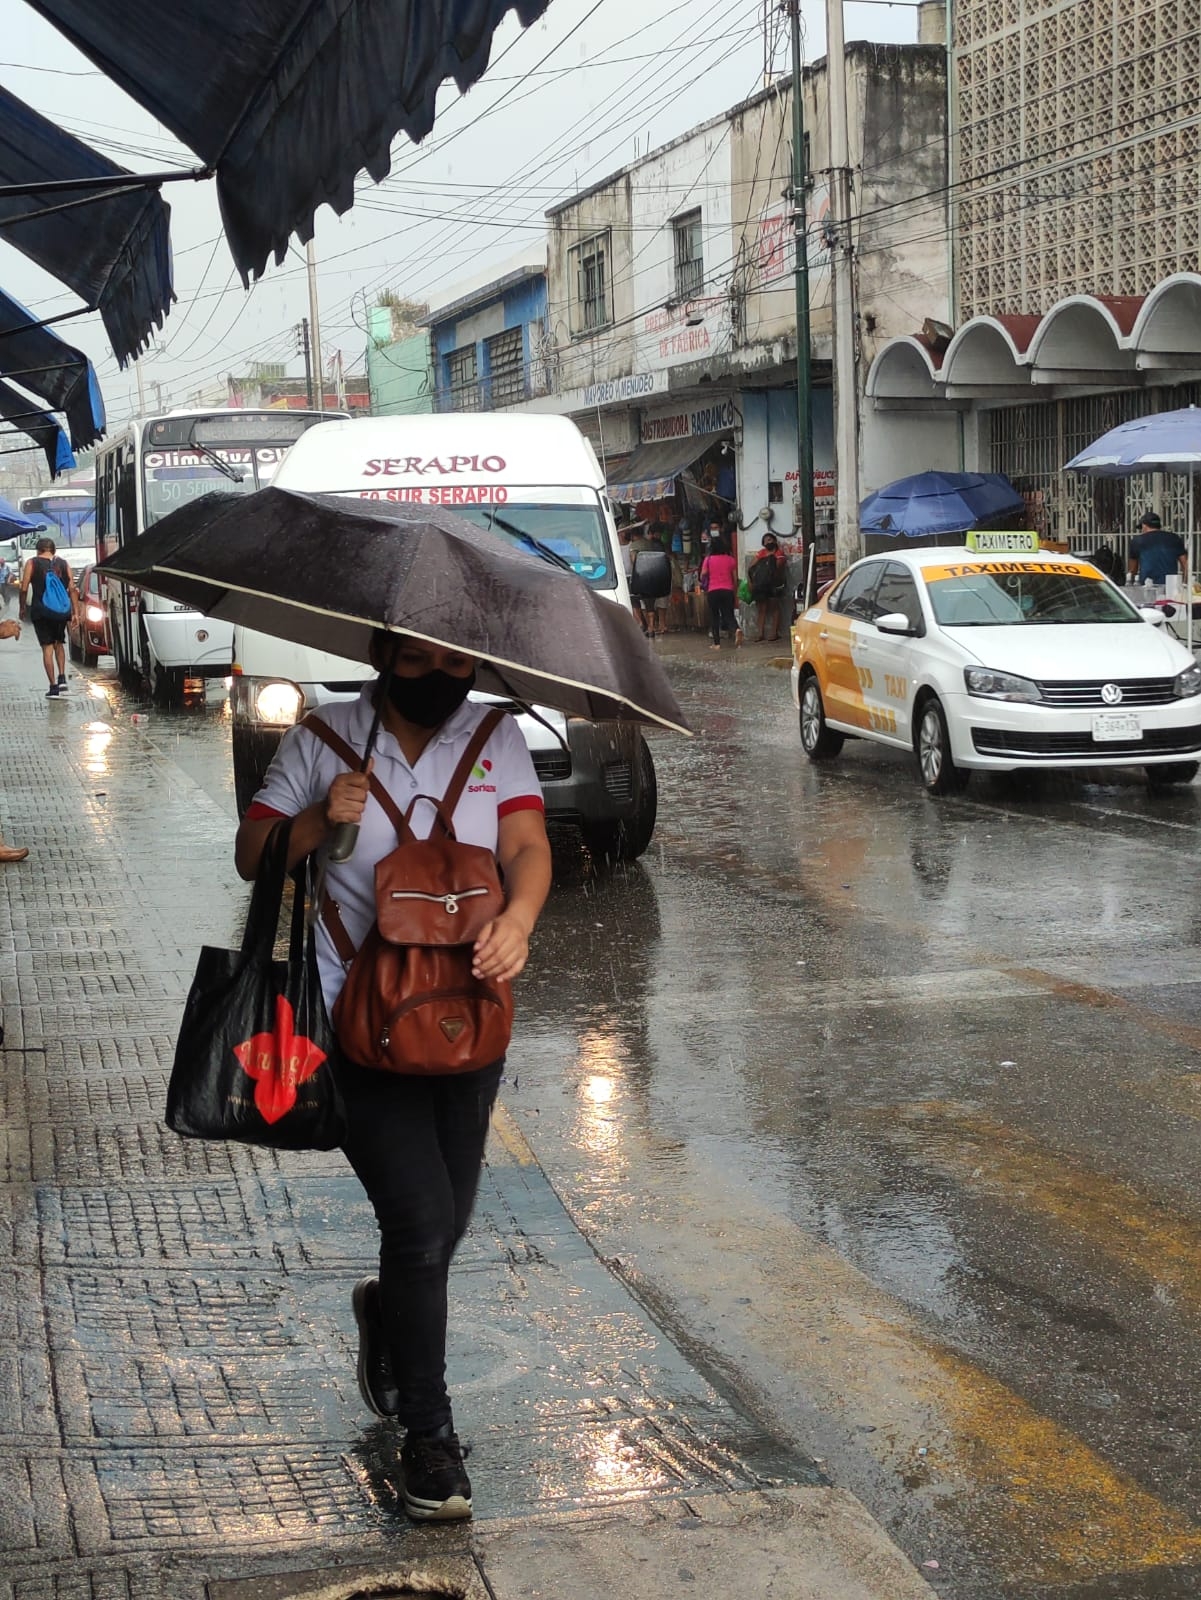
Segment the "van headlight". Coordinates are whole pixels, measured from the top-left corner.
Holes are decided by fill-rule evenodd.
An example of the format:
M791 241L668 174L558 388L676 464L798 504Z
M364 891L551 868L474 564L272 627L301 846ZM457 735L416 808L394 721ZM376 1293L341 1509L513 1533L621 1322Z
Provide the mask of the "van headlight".
M1176 676L1173 686L1173 692L1176 697L1182 698L1194 696L1201 693L1201 667L1195 663L1186 667Z
M969 667L964 670L965 685L969 694L980 697L1031 703L1041 702L1042 698L1038 685L1032 680L1013 674L986 669Z
M266 724L289 727L297 722L304 704L304 695L297 686L287 682L278 681L267 683L256 692L254 703L257 721Z

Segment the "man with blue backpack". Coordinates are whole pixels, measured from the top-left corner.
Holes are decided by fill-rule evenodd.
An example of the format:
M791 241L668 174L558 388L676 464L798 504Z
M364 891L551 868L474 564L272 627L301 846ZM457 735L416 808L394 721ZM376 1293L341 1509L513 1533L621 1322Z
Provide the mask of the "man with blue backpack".
M68 692L65 670L66 626L79 602L73 576L65 561L57 556L55 541L45 536L37 543L35 556L26 563L21 582L21 617L32 621L36 637L42 648L43 662L49 684L47 698L56 698Z

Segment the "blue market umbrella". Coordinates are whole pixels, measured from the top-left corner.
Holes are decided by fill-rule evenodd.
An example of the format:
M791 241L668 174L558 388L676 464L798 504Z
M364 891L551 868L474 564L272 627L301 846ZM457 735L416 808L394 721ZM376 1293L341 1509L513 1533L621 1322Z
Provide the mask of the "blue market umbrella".
M1201 469L1201 408L1193 406L1138 418L1113 428L1067 462L1065 469L1092 477L1121 478L1157 472L1189 475L1188 547L1188 575L1191 582L1195 573L1195 476ZM1188 606L1188 648L1193 647L1193 605Z
M1201 408L1191 406L1177 410L1138 418L1114 427L1066 463L1066 470L1099 477L1125 477L1158 471L1193 474L1201 468Z
M1006 520L1025 510L1024 499L1003 474L956 473L928 471L895 481L866 498L860 505L860 531L900 537L919 538L966 531Z

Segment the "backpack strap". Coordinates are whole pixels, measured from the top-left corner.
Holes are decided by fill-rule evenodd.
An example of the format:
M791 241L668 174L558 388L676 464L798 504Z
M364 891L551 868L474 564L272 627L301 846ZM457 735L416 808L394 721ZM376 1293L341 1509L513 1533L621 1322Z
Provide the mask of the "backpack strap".
M347 766L353 773L361 771L362 759L352 746L316 715L310 713L299 725L311 732L330 748ZM410 842L414 836L404 815L395 801L374 773L369 778L370 792L392 823L401 842Z
M502 709L493 708L482 719L466 749L443 795L441 804L447 816L452 818L472 770L506 713Z

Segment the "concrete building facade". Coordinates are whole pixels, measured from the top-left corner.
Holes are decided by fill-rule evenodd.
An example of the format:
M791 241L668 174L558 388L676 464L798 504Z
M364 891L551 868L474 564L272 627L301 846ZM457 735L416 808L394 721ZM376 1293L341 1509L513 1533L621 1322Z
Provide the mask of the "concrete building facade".
M547 311L547 273L541 251L536 258L522 262L498 277L461 292L426 316L432 367L434 410L445 411L507 409L544 393L547 385L543 360Z
M784 79L553 209L548 216L548 342L552 348L552 403L570 412L605 457L614 497L634 505L707 516L715 508L739 514L744 528L762 514L786 541L792 539L798 480L791 83ZM947 316L948 268L944 242L907 214L907 203L930 188L945 188L945 53L938 47L853 44L846 51L852 159L865 213L854 244L860 260L858 327L863 372L880 342L919 319ZM833 506L833 480L825 61L804 75L811 179L807 194L814 394L815 489L819 508ZM742 540L744 553L756 549L759 529ZM645 497L670 482L673 494Z
M951 232L954 266L953 331L924 329L920 320L878 352L868 375L866 416L886 478L900 462L1006 472L1026 496L1031 522L1045 537L1081 548L1130 531L1148 505L1177 527L1184 525L1187 490L1183 477L1095 484L1064 473L1064 462L1112 425L1201 400L1201 181L1201 103L1194 92L1201 51L1201 0L956 0L951 12Z

